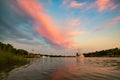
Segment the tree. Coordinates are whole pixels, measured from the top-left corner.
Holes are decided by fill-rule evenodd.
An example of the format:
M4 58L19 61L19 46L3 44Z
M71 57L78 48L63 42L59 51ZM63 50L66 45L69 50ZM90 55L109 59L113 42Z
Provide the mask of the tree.
M12 45L8 44L6 46L6 50L10 52L12 51L13 47Z

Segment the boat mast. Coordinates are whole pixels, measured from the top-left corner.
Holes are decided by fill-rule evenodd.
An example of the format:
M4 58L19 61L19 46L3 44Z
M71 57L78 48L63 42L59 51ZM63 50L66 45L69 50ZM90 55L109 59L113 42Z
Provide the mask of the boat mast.
M80 49L78 47L76 55L77 56L81 55L80 54Z

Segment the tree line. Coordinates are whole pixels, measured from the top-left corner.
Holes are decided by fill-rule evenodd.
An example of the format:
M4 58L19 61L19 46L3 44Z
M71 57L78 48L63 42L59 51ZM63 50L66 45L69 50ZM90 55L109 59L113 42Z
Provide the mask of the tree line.
M113 49L103 50L94 52L84 53L84 56L87 57L120 57L120 48L111 48Z
M28 55L29 53L25 50L21 49L17 49L15 48L10 44L5 44L1 42L0 43L0 52L8 52L12 53L16 55Z
M43 56L46 56L42 54L30 53L27 51L23 49L18 49L14 48L11 44L5 44L1 42L0 43L0 54L4 52L7 53L11 53L15 55L19 55L22 56L26 58L39 58Z
M27 51L23 49L18 49L14 48L11 44L5 44L1 42L0 43L0 52L6 52L11 53L16 55L20 55L27 58L39 58L44 56L49 57L73 57L75 56L70 56L56 55L52 55L42 54L30 53Z
M27 51L23 49L18 49L14 48L11 44L5 44L1 42L0 43L0 52L9 52L16 55L22 55L22 56L31 58L36 57L46 56L53 57L59 57L57 56L61 57L59 56L63 57L64 56L58 55L46 55L40 54L30 53ZM98 51L94 52L84 53L84 56L87 57L120 57L120 48L113 48L111 49Z

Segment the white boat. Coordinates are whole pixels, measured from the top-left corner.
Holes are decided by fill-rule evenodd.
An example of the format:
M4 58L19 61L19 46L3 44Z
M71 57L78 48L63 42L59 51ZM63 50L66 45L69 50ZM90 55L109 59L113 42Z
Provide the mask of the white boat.
M85 55L81 54L77 57L84 58L84 56Z
M76 52L76 57L83 58L84 58L84 55L80 53L80 52L79 48L77 54Z

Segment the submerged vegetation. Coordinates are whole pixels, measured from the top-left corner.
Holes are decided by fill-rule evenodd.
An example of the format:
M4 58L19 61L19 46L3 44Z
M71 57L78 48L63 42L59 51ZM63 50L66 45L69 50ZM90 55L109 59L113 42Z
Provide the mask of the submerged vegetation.
M120 57L120 48L114 48L112 49L111 49L99 51L87 53L84 53L84 56L87 57Z

